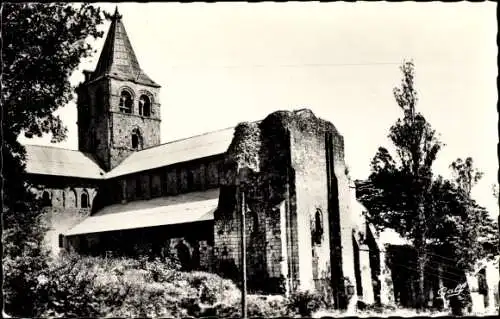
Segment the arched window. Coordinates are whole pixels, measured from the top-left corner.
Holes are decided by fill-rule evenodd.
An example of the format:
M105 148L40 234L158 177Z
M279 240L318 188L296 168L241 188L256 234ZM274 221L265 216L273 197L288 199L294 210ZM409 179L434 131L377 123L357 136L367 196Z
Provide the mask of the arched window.
M119 105L121 113L128 113L128 114L132 113L133 103L132 95L127 91L125 91L125 90L121 92Z
M143 145L143 142L141 134L139 130L138 129L134 129L132 132L131 137L131 145L134 150L138 150L142 149Z
M255 234L259 232L259 220L258 215L256 212L248 210L246 213L249 217L251 220L251 230L252 234Z
M82 191L81 198L80 202L81 204L81 208L89 208L89 196L87 192L85 190L83 193Z
M175 247L177 251L177 256L179 261L181 265L181 270L185 271L189 271L192 267L191 263L192 259L191 252L189 248L184 242L180 241Z
M43 206L50 206L52 205L51 201L51 197L49 192L48 191L44 191L42 195L42 200Z
M312 232L312 237L313 243L317 244L321 244L322 237L323 233L322 211L318 208L315 213L314 218L314 224Z
M147 116L147 117L151 116L151 103L149 98L145 95L141 95L139 99L139 114L143 116Z

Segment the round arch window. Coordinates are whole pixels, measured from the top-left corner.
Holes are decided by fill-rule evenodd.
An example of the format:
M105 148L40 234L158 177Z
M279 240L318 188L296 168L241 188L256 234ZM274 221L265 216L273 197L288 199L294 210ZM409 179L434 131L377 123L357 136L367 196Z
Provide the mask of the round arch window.
M89 196L87 192L83 192L81 195L81 201L80 199L81 207L82 208L89 208Z
M148 96L146 95L141 95L139 99L139 114L143 116L147 116L147 117L151 116L151 102Z
M132 113L133 103L133 99L131 93L125 90L124 90L121 92L119 105L120 111L120 112L129 114Z

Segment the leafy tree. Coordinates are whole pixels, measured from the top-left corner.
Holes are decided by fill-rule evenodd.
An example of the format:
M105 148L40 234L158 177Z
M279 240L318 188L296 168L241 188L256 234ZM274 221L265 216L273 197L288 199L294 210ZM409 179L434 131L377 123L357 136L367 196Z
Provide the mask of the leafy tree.
M53 142L62 141L66 136L66 129L59 117L53 114L55 110L64 105L72 99L72 88L69 81L69 76L78 66L82 58L88 57L92 52L92 47L85 41L90 37L97 38L102 36L102 32L96 29L103 21L100 9L86 3L77 5L64 3L3 3L1 7L2 23L2 132L2 199L3 205L2 218L4 230L3 234L5 282L4 286L6 311L12 314L31 317L37 315L37 297L33 290L36 283L36 273L47 264L48 258L43 242L45 228L41 222L41 210L32 187L23 178L25 167L25 149L17 140L19 135L24 132L27 137L40 136L46 133L51 134Z
M424 296L424 272L427 260L427 243L428 235L434 221L434 217L426 207L432 185L432 172L431 167L442 145L438 139L434 130L422 114L416 111L417 93L414 87L414 62L404 62L400 68L403 74L401 86L394 89L394 96L398 105L403 112L403 117L399 119L390 129L389 137L396 149L396 158L392 156L387 149L380 147L371 163L372 173L366 182L358 182L358 192L360 199L372 213L370 217L372 222L381 227L392 227L405 238L411 239L417 252L419 287L418 296L419 306L423 306Z
M455 180L459 187L461 191L465 193L466 196L470 198L472 187L476 185L478 181L483 177L483 173L479 171L474 167L473 160L471 157L467 157L464 161L460 157L449 166L452 170Z
M465 269L470 269L475 261L487 255L498 253L497 247L498 243L498 224L489 215L487 210L476 203L471 197L471 190L478 182L482 178L483 174L474 167L473 158L467 157L464 161L460 157L450 165L454 176L456 185L462 196L463 201L462 206L465 213L460 231L459 239L455 246L458 263L462 265Z
M358 199L368 208L369 213L367 217L378 229L392 228L404 237L411 240L417 253L417 262L419 282L418 306L422 306L424 299L423 282L430 252L456 261L455 268L470 270L475 261L493 250L492 239L498 226L489 218L487 211L470 198L470 191L483 174L474 167L472 158L460 159L451 164L455 179L450 181L438 176L433 178L432 165L443 144L437 139L435 132L420 113L415 112L416 93L413 87L413 63L407 62L402 66L403 78L401 87L394 90L395 98L405 115L391 127L389 136L395 147L396 154L394 158L387 149L380 147L371 163L371 173L367 180L356 182ZM482 240L484 245L476 244Z

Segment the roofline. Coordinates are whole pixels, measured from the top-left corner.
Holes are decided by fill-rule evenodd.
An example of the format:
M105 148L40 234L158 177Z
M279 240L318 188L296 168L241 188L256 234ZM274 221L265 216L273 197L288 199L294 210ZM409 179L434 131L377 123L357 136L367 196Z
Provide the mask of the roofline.
M71 151L82 153L85 154L93 155L91 153L85 152L78 150L67 148L55 146L50 145L46 145L30 144L20 144L23 146L33 146L37 147L52 148Z
M160 88L163 87L152 80L150 80L154 83L146 83L142 81L132 80L128 79L124 79L118 76L114 76L107 73L103 75L99 75L98 77L91 79L88 81L84 81L82 84L88 85L99 81L105 79L112 79L129 82L146 86L148 86L156 88ZM141 70L145 75L145 73L141 68ZM88 71L91 72L96 72L94 71ZM83 71L87 71L89 70L85 70Z
M69 175L51 174L36 173L25 171L25 174L29 175L44 176L56 177L69 178L75 178L88 180L97 181L102 181L106 180L105 175L106 174L104 174L99 177L86 177Z
M117 178L123 177L124 176L142 173L172 166L184 164L207 159L223 155L226 153L224 152L220 153L218 153L206 156L193 158L194 159L185 160L169 164L138 170L130 172L120 173L116 175L110 175L112 176L107 175L114 171L113 170L106 172L103 179L106 180L111 180Z
M232 126L211 131L199 134L170 141L152 146L145 148L144 148L137 152L140 152L151 149L157 147L169 144L186 140L193 138L202 136L214 133L219 132L233 128L231 129L237 128L237 124L236 126ZM262 121L263 120L256 120L248 123L258 123Z

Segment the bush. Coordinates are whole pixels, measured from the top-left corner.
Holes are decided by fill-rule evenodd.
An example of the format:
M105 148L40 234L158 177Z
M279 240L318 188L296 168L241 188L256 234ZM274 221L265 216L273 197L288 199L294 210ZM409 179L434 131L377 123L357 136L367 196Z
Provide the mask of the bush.
M326 305L323 296L317 293L308 291L300 291L292 294L288 303L288 307L291 311L299 313L302 316L308 317L318 310Z
M198 316L212 307L215 315L215 305L224 302L229 303L239 297L239 291L234 283L213 274L201 272L184 273L179 271L177 266L169 261L138 259L108 259L97 257L88 257L68 255L53 262L39 277L35 285L39 303L44 305L40 312L40 316L61 317L173 317Z
M47 268L51 258L48 250L44 242L44 233L47 228L43 212L36 210L35 207L23 207L28 205L28 203L18 210L14 209L4 208L2 216L4 224L4 231L2 235L3 251L3 289L5 305L5 312L12 316L25 317L37 317L44 306L44 302L40 299L36 288L38 284L37 278L41 275L42 271ZM13 208L20 208L16 206Z
M288 317L294 313L288 308L288 304L285 298L281 297L275 298L270 296L252 295L247 295L247 313L248 317L270 318L283 317ZM241 298L238 299L229 304L220 303L215 308L217 316L221 318L241 318Z

